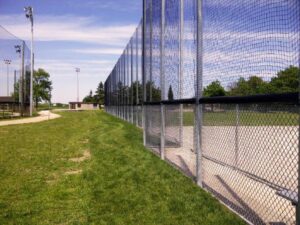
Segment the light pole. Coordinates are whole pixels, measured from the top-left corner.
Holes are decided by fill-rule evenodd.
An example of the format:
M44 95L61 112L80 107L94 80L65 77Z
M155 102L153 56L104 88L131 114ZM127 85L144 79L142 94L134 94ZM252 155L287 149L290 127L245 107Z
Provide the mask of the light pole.
M77 102L79 102L79 76L80 68L76 68L75 71L76 69L77 77Z
M30 6L26 7L24 7L24 9L26 17L27 18L30 20L31 24L31 68L30 85L30 116L32 116L33 108L33 75L34 67L33 56L34 52L33 47L33 8Z
M5 59L4 58L4 62L7 66L7 96L9 96L9 65L11 64L11 60Z

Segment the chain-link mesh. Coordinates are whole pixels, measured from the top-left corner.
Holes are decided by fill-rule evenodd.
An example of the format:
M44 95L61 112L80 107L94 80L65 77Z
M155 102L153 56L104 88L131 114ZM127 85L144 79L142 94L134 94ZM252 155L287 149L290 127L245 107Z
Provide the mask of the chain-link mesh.
M286 224L293 224L295 220L295 207L290 203L297 201L298 183L298 163L299 121L298 106L294 104L278 103L270 104L214 104L204 105L203 123L202 130L202 149L203 177L204 186L231 207L241 214L250 221L255 224L262 224L265 222L280 222Z
M257 1L253 0L144 0L144 12L143 19L106 82L106 111L143 128L144 145L192 178L202 187L207 190L248 221L254 224L296 224L296 211L300 216L300 207L298 203L299 189L299 102L300 2L296 0Z

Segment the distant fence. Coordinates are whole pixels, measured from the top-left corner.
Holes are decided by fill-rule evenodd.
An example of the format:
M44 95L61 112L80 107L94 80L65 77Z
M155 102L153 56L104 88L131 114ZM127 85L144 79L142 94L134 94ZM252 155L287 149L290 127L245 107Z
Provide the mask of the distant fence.
M106 112L107 112L143 128L144 145L192 178L202 187L207 190L249 222L255 224L300 224L299 187L299 118L300 14L300 2L296 0L259 1L249 0L144 0L143 19L105 83Z
M27 114L29 104L30 96L30 51L24 41L18 38L9 32L4 28L0 26L0 91L0 117L4 116L9 116L14 113Z

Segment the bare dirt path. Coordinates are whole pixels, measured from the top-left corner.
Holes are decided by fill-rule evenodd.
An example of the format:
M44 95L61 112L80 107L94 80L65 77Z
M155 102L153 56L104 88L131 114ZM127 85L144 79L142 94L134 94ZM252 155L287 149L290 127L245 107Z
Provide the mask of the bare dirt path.
M60 115L56 114L53 113L47 110L43 111L41 111L39 112L39 116L30 118L20 119L14 120L0 121L0 126L16 125L21 124L36 123L49 120L55 119L61 117Z

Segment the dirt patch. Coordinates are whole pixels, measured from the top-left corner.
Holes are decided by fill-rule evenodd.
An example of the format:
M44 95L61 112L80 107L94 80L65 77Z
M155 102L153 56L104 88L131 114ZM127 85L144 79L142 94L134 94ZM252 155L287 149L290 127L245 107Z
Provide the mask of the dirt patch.
M91 155L89 150L85 150L82 157L75 158L71 158L70 161L75 162L82 162L87 160L91 158Z
M82 170L72 170L74 171L69 171L65 172L65 175L76 175L82 173Z
M90 143L89 142L89 139L85 139L81 141L81 143L86 144Z
M51 175L47 181L46 179L46 183L50 185L54 184L58 181L59 177L56 173L55 173Z

